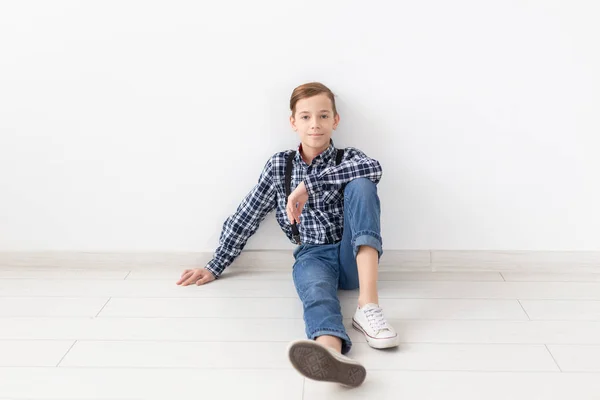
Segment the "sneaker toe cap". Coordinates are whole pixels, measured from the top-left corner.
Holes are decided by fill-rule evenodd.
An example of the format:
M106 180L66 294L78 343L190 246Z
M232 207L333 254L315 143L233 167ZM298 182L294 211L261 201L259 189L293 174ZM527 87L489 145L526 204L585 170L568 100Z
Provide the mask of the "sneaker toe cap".
M388 339L397 337L397 333L393 330L386 329L382 330L379 330L374 336L375 339Z

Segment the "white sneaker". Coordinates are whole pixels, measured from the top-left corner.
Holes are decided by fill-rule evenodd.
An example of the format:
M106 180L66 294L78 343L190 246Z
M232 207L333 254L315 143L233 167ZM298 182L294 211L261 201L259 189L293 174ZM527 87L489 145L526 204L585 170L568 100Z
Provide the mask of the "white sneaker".
M352 323L353 327L364 334L369 345L374 348L381 349L399 346L399 338L395 330L387 322L384 317L382 308L376 304L370 303L362 307L358 307L353 318Z
M346 386L356 387L362 384L366 376L366 370L360 363L345 356L332 349L313 340L299 340L291 343L288 348L288 354L290 361L296 370L306 377L318 381L323 381L336 382Z

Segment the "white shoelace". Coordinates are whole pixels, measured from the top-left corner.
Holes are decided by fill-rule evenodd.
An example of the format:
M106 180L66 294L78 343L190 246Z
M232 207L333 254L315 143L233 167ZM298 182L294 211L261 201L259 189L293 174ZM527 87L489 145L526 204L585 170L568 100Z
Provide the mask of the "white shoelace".
M389 329L387 322L384 317L382 308L369 308L364 311L370 326L375 332L382 330Z

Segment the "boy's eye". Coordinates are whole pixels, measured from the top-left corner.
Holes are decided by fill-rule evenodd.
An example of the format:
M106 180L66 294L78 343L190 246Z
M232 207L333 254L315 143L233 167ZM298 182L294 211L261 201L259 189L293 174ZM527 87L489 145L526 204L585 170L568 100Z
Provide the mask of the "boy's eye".
M303 119L308 119L309 117L305 115L305 116L300 117Z
M326 119L327 117L328 119L328 115L322 115L322 118Z

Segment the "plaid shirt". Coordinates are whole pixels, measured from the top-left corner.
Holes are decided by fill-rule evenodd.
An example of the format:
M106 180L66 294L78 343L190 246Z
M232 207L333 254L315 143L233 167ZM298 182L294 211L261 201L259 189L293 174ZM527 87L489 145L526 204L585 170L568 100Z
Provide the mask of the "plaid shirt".
M329 148L314 158L311 165L306 164L300 154L301 144L298 148L293 163L291 192L304 180L309 197L301 213L299 228L301 244L332 244L341 241L343 232L344 212L342 185L358 178L367 178L378 184L382 175L382 169L379 162L368 157L358 149L350 147L346 148L342 162L336 166L335 161L336 150L332 140ZM227 268L242 251L250 237L256 232L260 223L271 210L276 209L276 218L282 230L293 244L297 244L293 238L290 223L286 212L285 169L286 159L291 150L275 153L267 162L255 186L246 196L236 210L224 223L218 246L211 261L205 267L217 277Z

